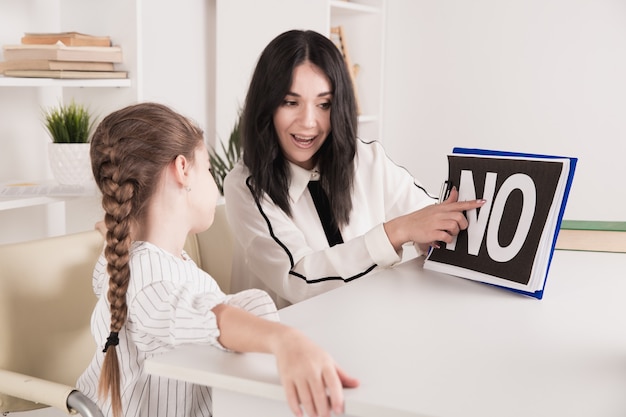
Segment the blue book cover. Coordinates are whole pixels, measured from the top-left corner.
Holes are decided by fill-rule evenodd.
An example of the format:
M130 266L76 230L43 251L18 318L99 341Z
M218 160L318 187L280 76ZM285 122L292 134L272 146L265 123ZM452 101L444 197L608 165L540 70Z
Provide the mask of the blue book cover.
M468 148L454 148L452 154L448 155L448 182L458 189L460 200L486 199L485 205L479 209L466 212L469 227L457 235L453 242L431 250L424 264L425 268L502 287L538 299L542 298L561 223L574 176L577 158Z

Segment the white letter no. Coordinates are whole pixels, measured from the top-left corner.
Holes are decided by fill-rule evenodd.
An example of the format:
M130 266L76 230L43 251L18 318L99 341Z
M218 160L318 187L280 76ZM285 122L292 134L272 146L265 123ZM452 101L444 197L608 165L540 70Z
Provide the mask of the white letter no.
M518 173L511 176L505 180L497 194L492 208L492 212L487 233L487 238L486 245L489 256L496 262L506 262L514 258L521 249L527 237L534 215L536 203L536 190L534 182L528 175ZM514 236L509 246L505 247L500 246L498 239L498 233L504 210L508 197L515 189L519 189L523 195L522 210Z

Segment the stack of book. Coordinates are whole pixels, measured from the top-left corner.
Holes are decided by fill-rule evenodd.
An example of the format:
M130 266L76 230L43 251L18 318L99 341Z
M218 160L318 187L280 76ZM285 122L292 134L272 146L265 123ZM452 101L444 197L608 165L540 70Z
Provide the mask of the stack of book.
M122 62L122 51L120 46L113 45L109 36L96 36L73 32L60 32L58 33L26 33L21 40L21 44L3 46L4 61L0 61L0 73L8 77L48 78L71 79L98 79L127 78L127 72L116 70L115 65Z
M597 221L575 220L563 220L556 244L556 249L567 250L611 252L626 253L626 221Z

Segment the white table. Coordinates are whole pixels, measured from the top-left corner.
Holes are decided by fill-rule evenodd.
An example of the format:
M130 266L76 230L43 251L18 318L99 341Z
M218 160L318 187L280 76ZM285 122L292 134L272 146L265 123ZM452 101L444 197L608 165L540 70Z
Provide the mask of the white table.
M626 416L626 254L556 251L543 300L536 300L484 284L423 270L418 259L355 281L344 287L281 310L282 321L299 328L328 350L343 368L362 382L359 388L345 390L347 415L385 417L406 416L455 417L460 416L495 417L538 416L555 417ZM151 373L213 386L214 414L221 417L250 415L269 416L290 416L277 375L273 356L260 354L232 354L200 346L185 346L146 362L146 370Z

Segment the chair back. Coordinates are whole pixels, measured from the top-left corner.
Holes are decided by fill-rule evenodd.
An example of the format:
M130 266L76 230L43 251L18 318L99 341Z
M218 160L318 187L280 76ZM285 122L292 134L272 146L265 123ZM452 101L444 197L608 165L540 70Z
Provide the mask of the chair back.
M0 368L75 387L77 379L90 362L96 347L90 329L90 319L96 300L92 287L92 272L103 247L103 238L96 230L20 243L0 245ZM44 407L43 405L0 394L0 412L21 411Z
M0 370L6 370L74 387L81 373L86 369L96 349L90 327L91 314L97 301L92 288L93 269L103 248L104 240L101 234L96 230L18 243L0 245ZM226 219L224 204L220 204L216 208L214 224L206 231L188 237L185 249L198 265L214 277L224 292L229 293L233 242L233 238ZM0 413L30 410L46 406L0 393Z
M210 274L216 280L223 292L230 293L231 275L232 268L233 248L234 243L233 236L226 217L225 204L218 204L216 207L214 221L210 228L200 233L188 237L185 248L188 254L194 259L198 266Z

